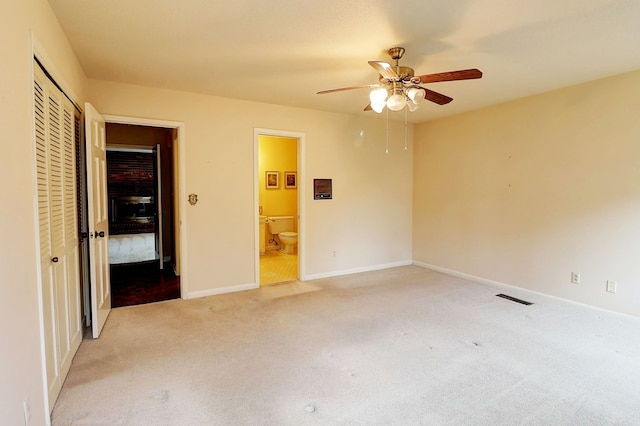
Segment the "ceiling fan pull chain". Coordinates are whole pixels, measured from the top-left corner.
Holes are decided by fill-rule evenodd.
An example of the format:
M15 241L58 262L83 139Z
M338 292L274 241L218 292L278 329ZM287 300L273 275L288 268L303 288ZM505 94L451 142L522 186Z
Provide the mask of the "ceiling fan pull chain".
M386 145L385 154L388 154L389 152L389 110L390 109L386 108Z
M404 149L406 152L407 148L407 132L408 122L407 124L408 116L408 108L405 108L405 114L404 133Z

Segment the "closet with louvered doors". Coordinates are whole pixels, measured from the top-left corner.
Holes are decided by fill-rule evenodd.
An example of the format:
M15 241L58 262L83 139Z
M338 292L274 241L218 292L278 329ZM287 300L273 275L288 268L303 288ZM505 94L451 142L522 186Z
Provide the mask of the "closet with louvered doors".
M49 407L51 411L82 339L82 319L80 265L80 246L78 221L77 174L78 159L76 153L80 130L79 115L71 102L47 76L38 63L34 60L34 115L35 137L35 163L37 186L37 212L40 256L43 337Z

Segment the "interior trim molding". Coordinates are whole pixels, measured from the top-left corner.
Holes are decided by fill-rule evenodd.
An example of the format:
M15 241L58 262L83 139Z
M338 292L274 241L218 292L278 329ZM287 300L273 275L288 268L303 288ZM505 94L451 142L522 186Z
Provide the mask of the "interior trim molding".
M334 271L324 273L308 275L304 277L301 277L301 281L320 279L352 274L357 273L368 272L397 267L404 266L412 265L413 261L400 261L384 264L374 265L365 267Z
M298 199L297 203L298 235L297 254L298 252L298 267L297 271L299 280L305 280L306 270L306 241L307 236L306 217L306 133L283 130L271 129L255 127L253 130L254 171L254 228L254 278L256 283L260 284L259 221L259 178L258 174L259 164L259 140L260 136L270 136L297 139L297 193Z
M210 296L231 293L249 290L258 289L259 285L255 283L246 284L224 287L192 292L188 292L186 299L192 299Z
M187 243L187 213L186 164L186 146L187 144L185 122L117 115L101 114L107 123L112 123L154 127L163 127L177 130L177 151L173 154L178 156L178 169L175 173L178 180L178 205L176 206L177 216L178 223L175 225L179 227L180 243L179 259L180 265L180 288L181 298L185 299L189 298L189 285L188 266Z

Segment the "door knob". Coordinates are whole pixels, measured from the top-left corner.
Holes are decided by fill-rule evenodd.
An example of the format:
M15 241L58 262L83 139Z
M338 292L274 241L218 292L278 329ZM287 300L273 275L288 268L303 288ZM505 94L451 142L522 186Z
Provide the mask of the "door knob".
M58 257L53 257L51 260L52 263L58 263L59 260Z
M96 232L96 236L99 237L103 237L103 239L105 235L104 231L103 231L98 232L100 233Z

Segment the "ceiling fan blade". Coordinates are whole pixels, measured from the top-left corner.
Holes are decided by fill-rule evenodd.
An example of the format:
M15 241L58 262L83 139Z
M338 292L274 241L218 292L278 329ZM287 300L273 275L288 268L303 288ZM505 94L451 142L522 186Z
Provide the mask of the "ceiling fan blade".
M389 80L396 81L400 80L398 75L391 65L385 62L377 61L368 61L369 64L383 77Z
M454 99L450 97L423 87L417 86L415 87L419 87L426 92L424 98L439 105L444 105L452 101Z
M421 83L427 83L459 80L476 79L481 78L483 74L480 70L476 69L469 69L465 70L461 70L417 76L415 77L419 78Z
M369 85L353 86L340 88L325 90L317 92L317 94L324 94L350 90L366 88L373 88L380 87L380 85L378 84L372 84L374 85Z

